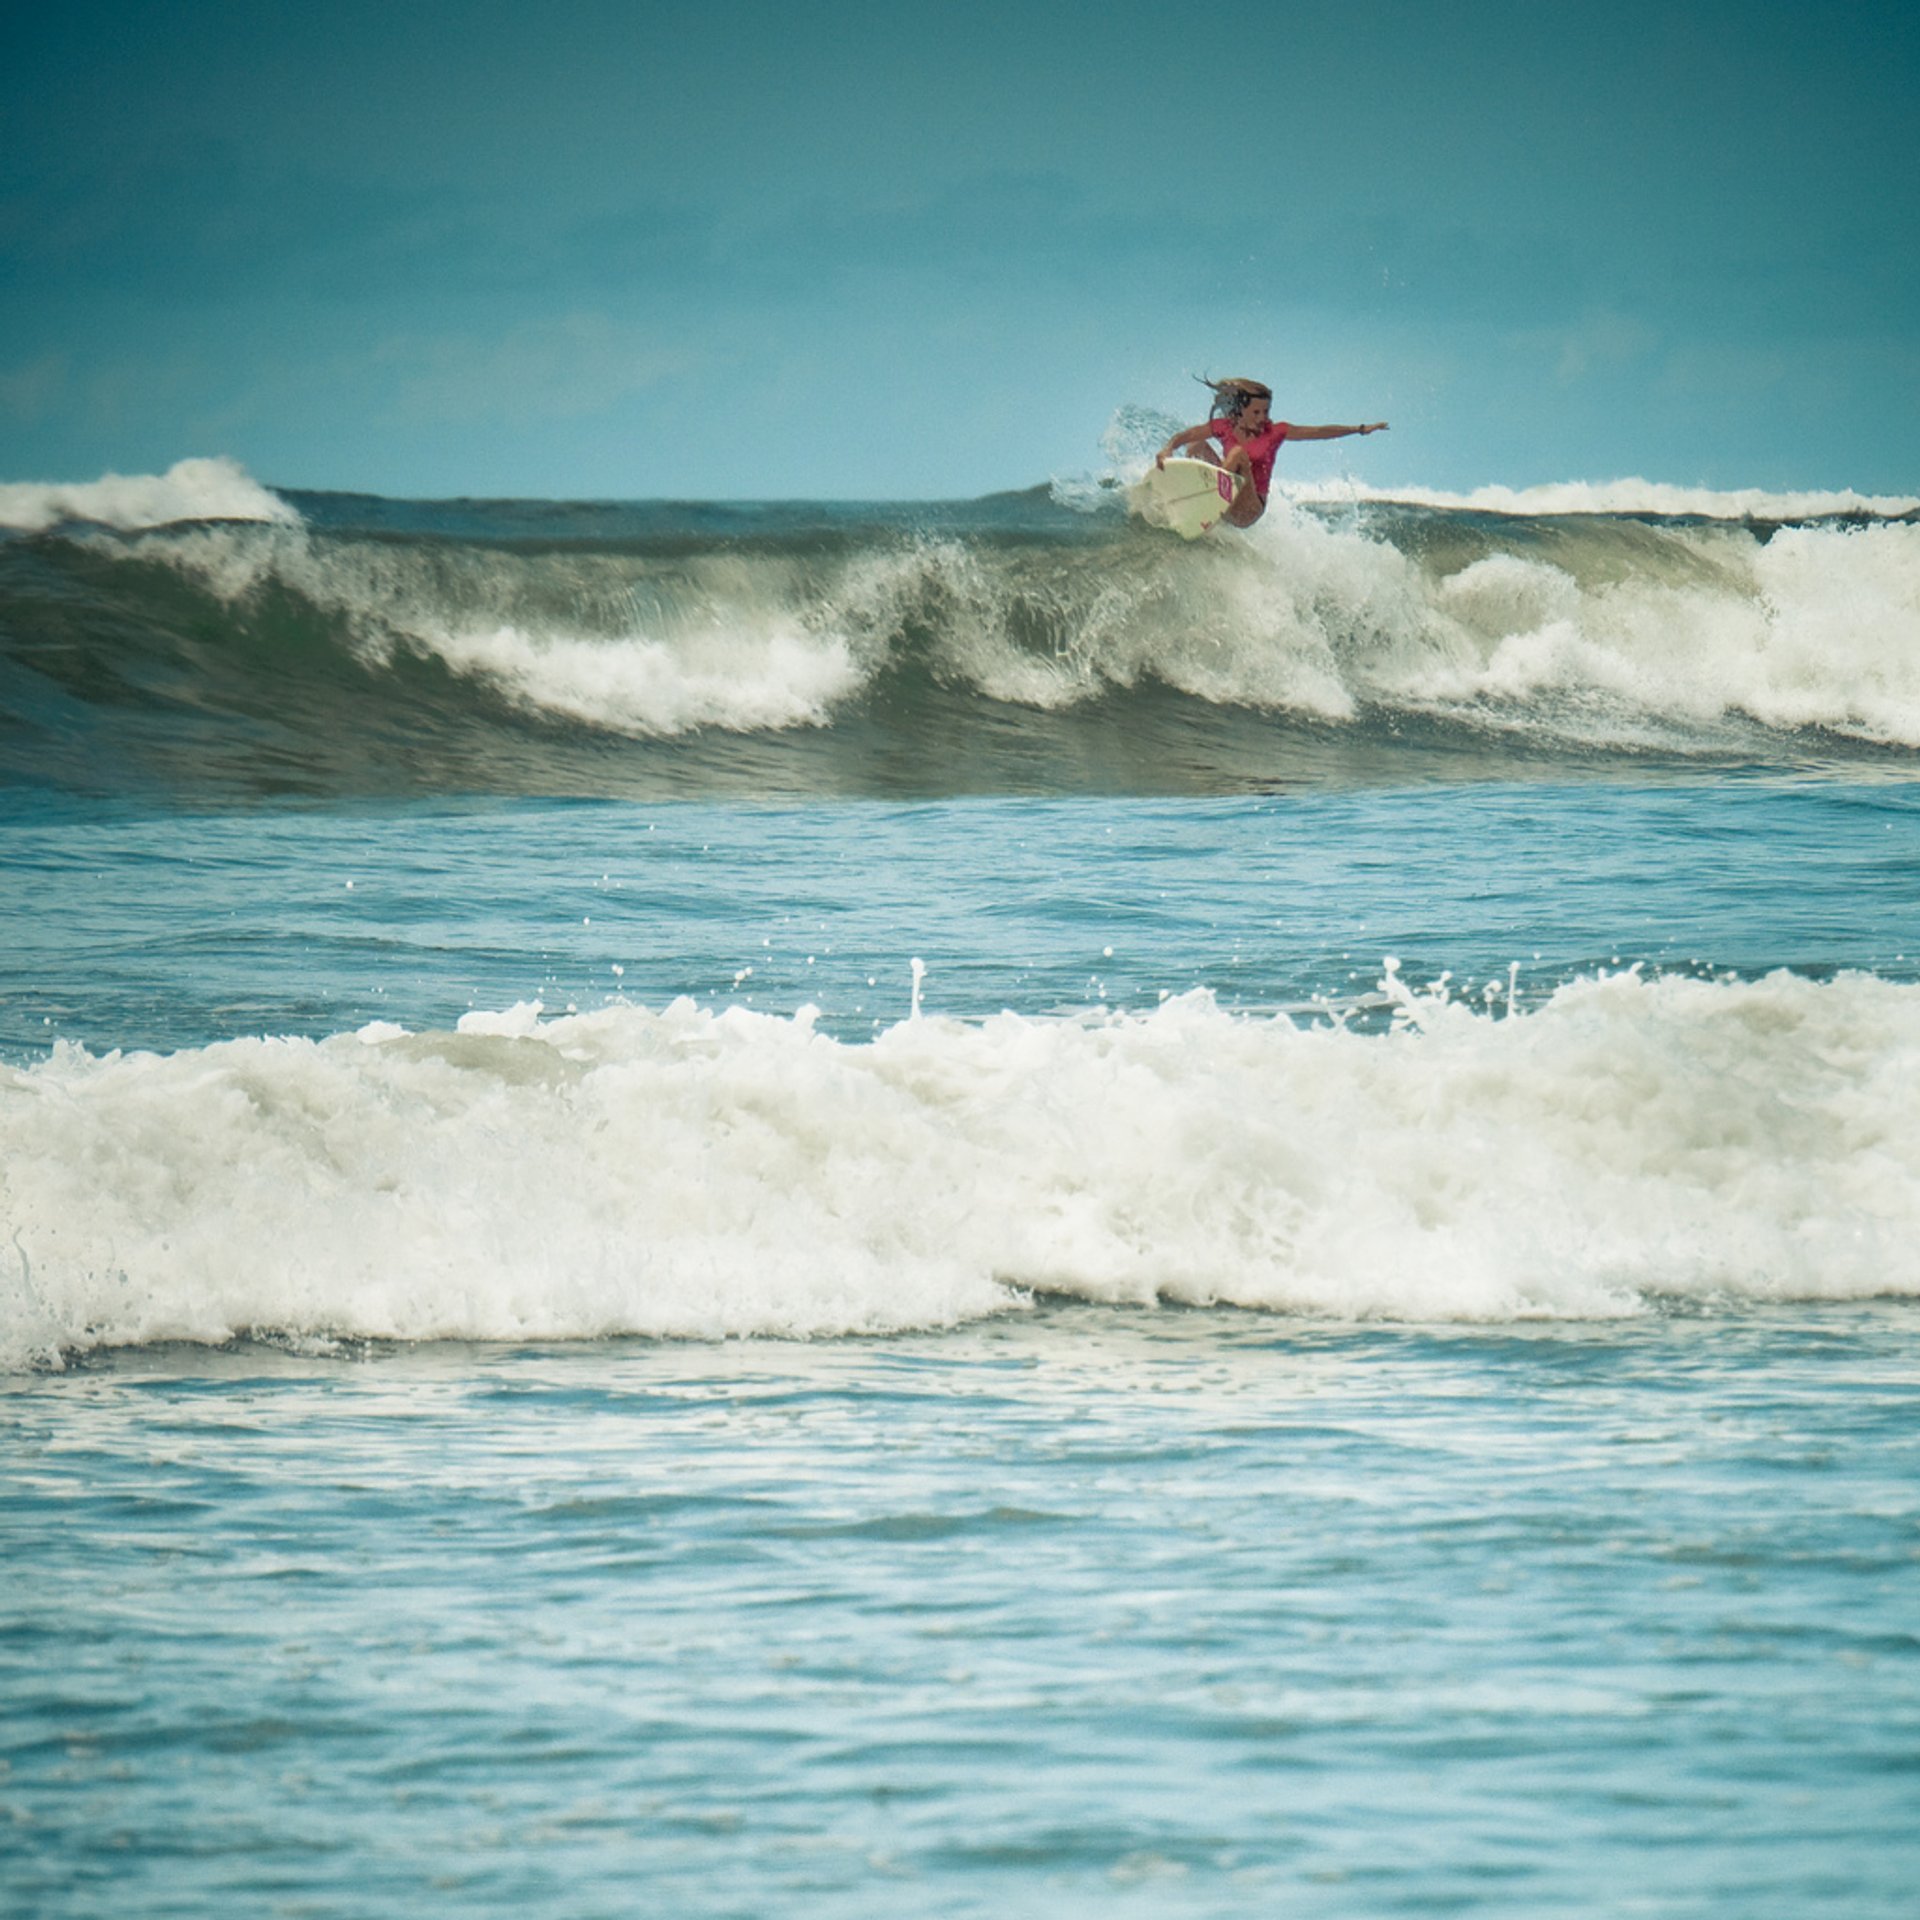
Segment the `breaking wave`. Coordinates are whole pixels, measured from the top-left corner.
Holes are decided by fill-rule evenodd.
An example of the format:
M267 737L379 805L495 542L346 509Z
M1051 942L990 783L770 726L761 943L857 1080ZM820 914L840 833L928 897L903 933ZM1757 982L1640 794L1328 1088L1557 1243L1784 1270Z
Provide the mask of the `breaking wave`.
M93 1055L65 1044L38 1066L0 1072L0 1161L12 1244L0 1248L0 1363L21 1366L96 1347L259 1334L389 1340L836 1335L946 1326L1060 1295L1097 1303L1205 1303L1340 1319L1509 1321L1736 1309L1757 1301L1920 1295L1920 989L1854 973L1821 984L1780 973L1747 983L1616 974L1568 983L1532 1013L1409 992L1387 973L1392 1029L1226 1012L1198 991L1143 1015L963 1022L920 1014L859 1045L816 1032L813 1016L625 1005L549 1020L533 1004L421 1034L382 1024L322 1041L239 1039L175 1054Z
M754 743L750 779L789 780L805 733L806 783L858 785L884 754L895 777L939 790L985 786L1240 784L1284 769L1290 743L1471 746L1485 754L1793 758L1920 749L1920 526L1852 499L1576 491L1435 503L1362 497L1281 500L1253 531L1186 546L1127 519L1118 487L1062 486L946 507L621 507L558 503L411 503L266 493L227 462L185 462L157 481L102 480L89 489L8 489L24 533L0 542L0 679L16 777L97 782L119 763L205 780L262 778L323 789L398 781L591 790L664 764L677 747Z

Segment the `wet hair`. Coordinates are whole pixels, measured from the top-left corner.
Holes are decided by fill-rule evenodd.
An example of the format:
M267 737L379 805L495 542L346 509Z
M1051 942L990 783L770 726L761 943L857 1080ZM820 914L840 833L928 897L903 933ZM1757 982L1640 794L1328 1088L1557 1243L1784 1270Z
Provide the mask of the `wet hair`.
M1197 376L1212 391L1215 407L1222 416L1235 420L1251 400L1262 398L1272 402L1272 391L1263 382L1244 378L1229 378L1216 380L1209 376Z

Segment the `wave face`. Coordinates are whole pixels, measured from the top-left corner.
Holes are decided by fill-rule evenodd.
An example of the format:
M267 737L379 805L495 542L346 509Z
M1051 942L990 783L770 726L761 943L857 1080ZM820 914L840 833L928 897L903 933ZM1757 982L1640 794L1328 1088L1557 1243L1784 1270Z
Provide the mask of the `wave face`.
M94 1056L68 1045L27 1071L0 1070L0 1132L14 1242L0 1253L13 1303L6 1367L97 1346L261 1334L392 1339L839 1334L953 1325L1051 1293L1098 1303L1206 1302L1336 1318L1506 1321L1920 1293L1920 1141L1909 1121L1920 1052L1920 989L1872 978L1648 981L1631 972L1569 983L1536 1011L1514 1015L1384 983L1397 1011L1388 1034L1228 1013L1197 991L1147 1014L1073 1020L911 1018L856 1047L817 1033L813 1020L673 1004L543 1020L533 1004L421 1034L382 1024L322 1041L236 1040L170 1055Z
M1129 520L1114 486L1063 486L956 506L866 508L395 502L320 494L278 499L225 463L185 463L157 482L110 481L13 506L26 530L0 540L0 691L12 777L61 784L358 792L427 787L538 792L1215 790L1289 779L1643 762L1795 764L1909 758L1920 745L1920 524L1863 510L1796 520L1755 519L1756 496L1724 501L1744 519L1639 512L1544 511L1555 489L1515 509L1354 499L1282 499L1251 534L1185 544ZM199 524L140 525L186 506Z

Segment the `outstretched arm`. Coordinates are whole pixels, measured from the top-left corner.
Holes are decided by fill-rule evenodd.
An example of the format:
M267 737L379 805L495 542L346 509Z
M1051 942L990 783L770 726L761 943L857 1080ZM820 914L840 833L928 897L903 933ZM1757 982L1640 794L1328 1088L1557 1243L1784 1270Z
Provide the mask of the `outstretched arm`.
M1361 425L1335 425L1313 426L1290 425L1287 436L1288 440L1320 440L1368 434L1388 430L1388 423L1384 421Z

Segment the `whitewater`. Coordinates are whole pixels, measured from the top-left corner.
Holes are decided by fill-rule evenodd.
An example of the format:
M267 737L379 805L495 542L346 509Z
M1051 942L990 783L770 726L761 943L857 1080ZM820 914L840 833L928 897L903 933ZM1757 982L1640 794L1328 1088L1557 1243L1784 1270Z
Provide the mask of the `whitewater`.
M537 1005L463 1017L455 1033L414 1035L390 1023L319 1043L245 1039L162 1059L61 1052L46 1067L5 1080L6 1153L24 1298L12 1364L105 1342L225 1341L263 1329L335 1340L846 1334L945 1326L1051 1297L1421 1320L1615 1317L1659 1302L1908 1297L1920 1292L1920 1136L1909 1125L1920 1046L1920 989L1846 977L1823 987L1776 976L1747 987L1616 978L1561 988L1538 1012L1510 1020L1399 988L1397 1037L1225 1015L1201 992L1134 1019L905 1021L854 1048L815 1033L814 1016L617 1007L544 1021Z
M271 486L230 460L0 489L0 1798L9 1910L67 1916L204 1911L1207 1915L1240 1912L1904 1916L1920 1869L1913 1554L1920 1509L1920 499L1611 480L1454 493L1335 480L1285 489L1250 534L1182 545L1128 515L1136 446L1094 473L958 503L405 500Z

